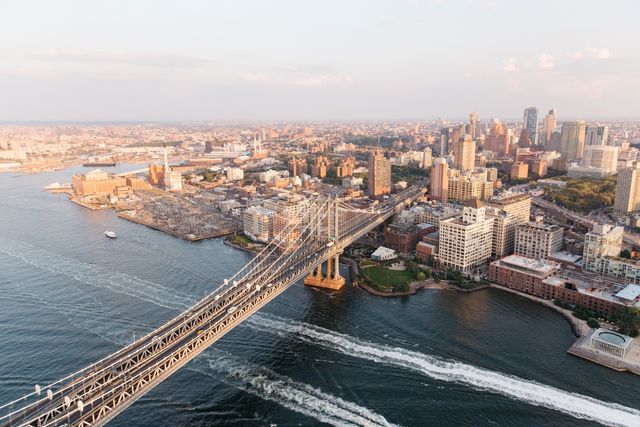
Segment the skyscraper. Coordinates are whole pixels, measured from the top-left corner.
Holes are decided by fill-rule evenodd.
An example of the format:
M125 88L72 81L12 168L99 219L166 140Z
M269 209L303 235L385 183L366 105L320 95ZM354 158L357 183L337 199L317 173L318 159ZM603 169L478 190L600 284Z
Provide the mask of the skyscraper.
M471 137L471 135L466 135L454 143L454 167L462 172L473 169L475 165L475 156L476 150L475 141Z
M376 150L376 152L370 155L368 165L368 190L370 196L377 196L390 193L391 187L391 162L386 158L381 150Z
M555 109L551 109L547 114L543 120L542 130L541 135L542 141L540 142L544 145L545 149L549 149L551 145L552 141L552 135L555 128L557 124L557 113Z
M446 158L442 157L436 159L430 173L430 193L431 199L443 202L447 202L448 198L448 184L449 180L448 173L448 166Z
M608 133L608 126L591 125L586 127L585 146L603 146L607 145Z
M420 163L421 168L426 169L430 168L431 167L433 163L432 152L431 148L427 147L423 149L422 158L422 159Z
M640 166L634 166L636 167L621 169L618 173L615 195L614 210L621 213L627 213L640 210Z
M495 153L499 157L503 156L509 152L509 142L507 133L504 125L498 119L494 118L491 121L489 132L485 138L485 142L484 149Z
M531 143L535 145L538 143L538 111L536 107L530 107L524 110L523 124L523 128L528 130Z
M472 138L472 139L476 140L479 136L479 124L478 122L479 118L477 113L471 111L470 116L470 123L469 132Z
M583 155L585 142L586 124L582 119L581 121L567 122L563 123L560 138L560 150L563 157L567 161L580 159Z
M440 132L440 156L447 156L449 152L449 142L451 137L451 133L453 132L452 128L442 128Z

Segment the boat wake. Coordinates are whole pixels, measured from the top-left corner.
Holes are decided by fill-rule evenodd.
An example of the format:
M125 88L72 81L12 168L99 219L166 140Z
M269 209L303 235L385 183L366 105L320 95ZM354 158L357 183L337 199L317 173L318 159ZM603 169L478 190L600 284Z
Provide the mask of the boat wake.
M181 310L195 303L196 299L191 296L146 280L137 278L120 272L72 259L11 239L0 237L0 253L18 259L27 264L52 273L68 276L78 281L93 286L129 296L166 308L174 310Z
M383 416L369 409L274 372L264 367L234 360L233 356L214 349L208 349L185 368L220 380L220 374L225 375L224 383L265 400L272 401L290 410L303 414L321 422L337 426L392 426ZM41 288L33 289L27 286L15 284L0 295L0 300L33 304L61 314L66 318L69 324L113 344L118 348L130 343L132 330L148 333L153 329L148 325L141 325L121 314L114 315L97 300L84 298L71 303L64 300L66 293L45 291ZM12 251L12 256L16 256L29 264L37 266L49 259L38 258L36 262L34 253L28 253L26 257L18 250ZM132 296L165 307L165 303L158 303L158 297L142 298L136 292ZM130 283L139 279L130 278L125 283ZM0 252L7 254L7 251L0 247ZM76 267L81 263L73 260ZM62 259L56 256L56 262Z
M224 382L264 400L272 401L291 410L308 416L322 422L337 426L388 426L392 425L381 415L369 409L331 394L326 393L305 383L301 383L266 368L238 361L217 351L207 351L205 356L202 360L208 362L210 371L199 371L207 375L211 375L211 371L226 374Z
M350 356L404 369L409 369L431 378L443 381L464 384L478 390L488 391L530 404L555 410L577 418L595 421L605 425L628 426L640 426L640 410L614 403L602 401L587 396L569 392L536 382L454 361L445 360L402 348L368 342L357 338L312 325L267 314L257 314L247 320L248 325L255 330L273 333L302 341Z
M266 314L258 313L248 319L246 324L253 329L299 340L337 352L382 364L411 370L437 380L464 384L475 389L492 392L516 400L558 411L578 418L591 420L607 425L640 426L640 411L618 404L599 400L587 396L569 392L550 386L455 361L447 360L403 348L374 343L305 323ZM62 274L93 286L129 296L172 310L182 310L196 302L195 297L155 283L54 254L23 243L0 237L0 253L19 259L28 264L56 274ZM87 327L99 333L103 338L122 344L123 334L113 334L95 327L95 314L98 309L93 304L82 311L77 303L67 304L61 301L55 302L53 292L48 296L40 299L71 316L80 316ZM296 399L293 394L279 396L284 384L272 388L258 382L248 387L285 403L290 396L290 402L313 402L304 410L311 414L318 410L314 402L325 401L320 391L303 384L295 386L299 393L304 392L308 399ZM347 402L338 405L343 408L352 404ZM327 420L332 419L330 415L324 414ZM348 422L342 419L341 424Z

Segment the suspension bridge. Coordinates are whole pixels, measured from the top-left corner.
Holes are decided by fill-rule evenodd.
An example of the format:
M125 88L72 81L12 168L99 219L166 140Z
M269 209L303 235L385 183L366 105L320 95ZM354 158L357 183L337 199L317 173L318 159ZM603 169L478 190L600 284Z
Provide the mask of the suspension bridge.
M366 209L355 208L337 197L313 196L306 210L290 220L266 247L240 270L199 302L145 336L97 362L49 384L35 386L33 392L0 406L0 426L99 426L105 424L212 344L296 282L304 278L307 285L338 289L345 284L338 267L339 257L346 247L410 204L424 192L422 188L414 186Z

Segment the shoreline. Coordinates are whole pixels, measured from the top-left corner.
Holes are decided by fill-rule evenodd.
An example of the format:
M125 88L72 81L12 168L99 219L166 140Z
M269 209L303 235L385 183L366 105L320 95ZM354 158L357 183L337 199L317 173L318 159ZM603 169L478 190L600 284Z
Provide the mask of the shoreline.
M618 372L627 372L640 375L640 365L634 364L625 360L619 359L591 348L587 343L595 330L587 326L587 322L576 318L571 311L557 306L553 302L493 283L482 285L469 289L461 288L446 281L436 283L429 279L422 281L415 281L410 283L410 290L405 292L385 292L379 291L366 284L360 284L357 279L359 271L358 263L354 259L347 257L341 257L341 261L348 266L352 281L352 286L361 289L371 295L384 298L404 297L414 295L421 289L448 290L465 293L469 293L490 289L497 289L527 300L544 306L560 314L569 323L572 333L576 338L572 344L566 351L567 353ZM255 251L232 242L225 238L224 243L237 249L247 252L256 253Z
M226 237L223 239L223 243L229 246L242 251L253 254L257 254L260 252L262 248L259 250L246 247L243 246L231 241ZM230 232L227 236L231 234Z
M578 339L589 334L592 329L587 326L586 322L575 317L570 310L564 309L556 305L551 301L520 292L515 290L492 283L493 284L486 286L491 288L500 290L526 299L535 302L553 310L562 315L570 325L573 333Z

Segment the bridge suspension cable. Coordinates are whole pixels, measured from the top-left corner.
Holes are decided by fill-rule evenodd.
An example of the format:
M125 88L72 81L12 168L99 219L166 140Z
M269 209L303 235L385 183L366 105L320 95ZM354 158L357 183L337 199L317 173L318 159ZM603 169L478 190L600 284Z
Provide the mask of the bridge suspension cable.
M226 333L321 263L341 253L342 249L390 216L398 206L404 206L420 194L420 189L411 188L369 209L358 209L337 198L314 196L301 214L290 218L274 239L234 275L198 302L150 333L99 361L45 386L46 396L15 410L13 405L41 395L42 388L36 387L34 392L1 406L0 409L10 408L10 412L0 418L7 425L21 424L52 425L67 418L80 425L106 422ZM331 238L334 243L330 245L323 242Z

